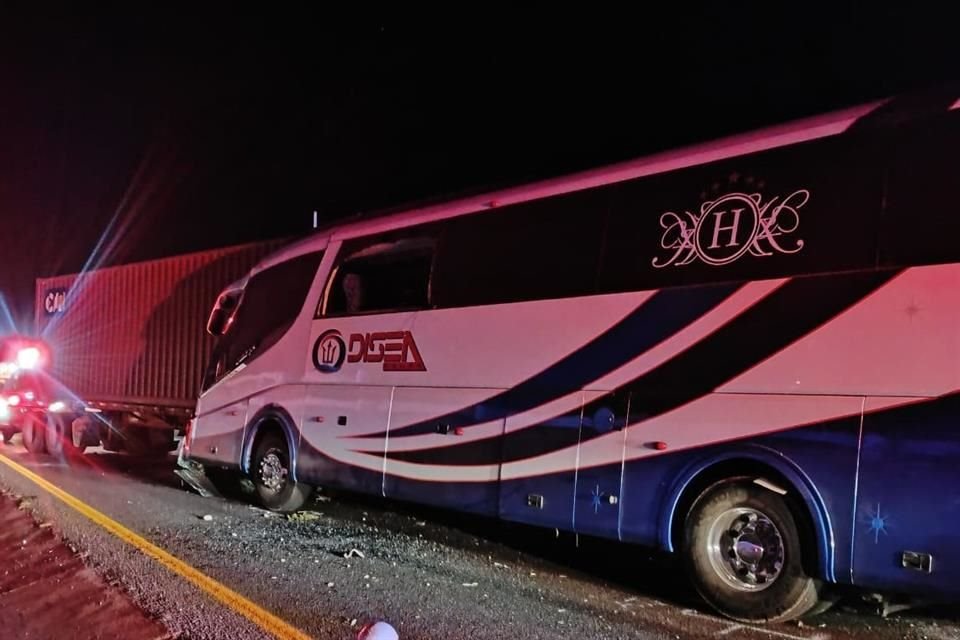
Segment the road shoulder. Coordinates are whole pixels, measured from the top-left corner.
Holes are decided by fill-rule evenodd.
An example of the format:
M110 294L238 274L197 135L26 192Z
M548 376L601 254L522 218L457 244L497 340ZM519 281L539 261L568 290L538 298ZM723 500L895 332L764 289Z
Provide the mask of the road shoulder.
M49 522L36 522L27 510L27 500L8 494L0 494L0 557L4 558L4 569L0 577L0 628L4 637L33 638L40 640L70 637L78 640L89 639L123 638L130 640L159 640L173 637L164 627L141 611L118 585L111 584L84 563L84 558L60 538Z

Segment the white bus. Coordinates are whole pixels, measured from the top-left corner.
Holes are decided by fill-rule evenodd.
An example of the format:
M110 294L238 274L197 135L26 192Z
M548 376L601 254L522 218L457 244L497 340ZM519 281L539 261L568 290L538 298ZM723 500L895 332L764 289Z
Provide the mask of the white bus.
M960 594L960 207L954 190L960 179L960 111L955 98L925 100L895 99L560 179L331 227L268 258L220 296L209 326L220 337L182 454L183 463L236 470L253 480L260 503L275 510L297 509L316 485L335 487L657 547L682 554L694 585L710 606L739 621L779 621L811 611L826 583L947 597Z

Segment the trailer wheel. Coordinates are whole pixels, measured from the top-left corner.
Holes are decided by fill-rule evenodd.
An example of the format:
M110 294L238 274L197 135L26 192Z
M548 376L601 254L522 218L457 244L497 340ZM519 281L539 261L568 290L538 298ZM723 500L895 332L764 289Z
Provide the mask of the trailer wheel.
M161 446L156 443L155 438L152 434L154 428L150 427L128 427L123 430L124 440L123 438L124 447L130 455L140 457L163 457L169 454L171 448L164 442Z
M23 445L27 451L36 454L41 454L45 452L45 424L38 418L34 415L28 414L25 419L21 429L21 437Z
M251 478L255 487L255 494L259 503L265 508L280 512L293 512L300 508L309 497L310 489L306 484L295 482L290 476L290 454L286 440L282 435L274 431L269 431L258 439L250 470Z
M47 417L45 438L47 451L52 455L62 459L72 459L80 456L85 448L75 446L72 433L71 422L66 416L52 414Z
M703 599L721 614L741 622L780 622L800 617L812 609L818 601L818 582L804 573L802 558L803 551L796 521L788 505L782 496L744 480L720 482L705 490L692 505L685 523L685 560L693 583Z

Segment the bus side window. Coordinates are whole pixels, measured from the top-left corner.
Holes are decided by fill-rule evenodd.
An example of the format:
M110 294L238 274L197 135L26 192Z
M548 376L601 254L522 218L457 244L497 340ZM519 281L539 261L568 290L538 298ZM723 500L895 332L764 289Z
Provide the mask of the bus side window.
M435 304L441 308L449 308L523 302L593 295L595 288L607 215L607 196L605 192L587 190L498 208L450 220L441 239L434 284Z
M434 248L432 239L411 238L392 242L369 244L361 249L354 247L347 248L343 262L337 267L329 292L324 315L328 316L379 313L425 309L430 306L429 295Z

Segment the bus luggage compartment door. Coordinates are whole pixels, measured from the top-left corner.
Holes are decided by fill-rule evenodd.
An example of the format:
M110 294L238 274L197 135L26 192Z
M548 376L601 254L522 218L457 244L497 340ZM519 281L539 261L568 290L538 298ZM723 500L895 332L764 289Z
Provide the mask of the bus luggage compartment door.
M384 484L385 494L390 497L492 516L498 512L500 451L504 420L490 401L502 390L477 388L472 389L397 387L394 391L387 445Z
M301 443L298 466L298 479L316 485L325 485L382 496L383 465L392 388L388 386L326 385L308 385L302 429L303 438Z
M879 409L890 400L867 399L864 415L854 541L854 583L875 588L916 590L955 595L960 593L960 472L960 440L957 435L956 417L960 411L960 395L954 394L939 399L914 402L887 409Z
M584 397L584 406L580 427L579 451L574 516L574 527L577 532L608 537L618 537L623 495L623 455L628 421L629 393L609 393L587 391Z
M573 517L577 456L583 397L582 392L575 406L558 415L556 410L550 410L548 406L506 418L502 449L500 516L507 520L571 530L573 525Z

